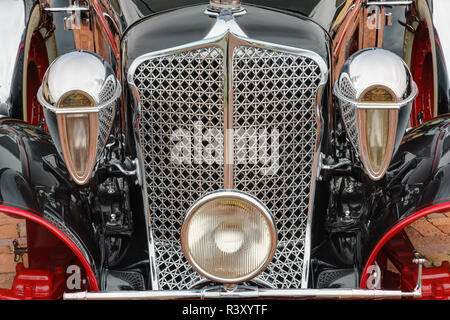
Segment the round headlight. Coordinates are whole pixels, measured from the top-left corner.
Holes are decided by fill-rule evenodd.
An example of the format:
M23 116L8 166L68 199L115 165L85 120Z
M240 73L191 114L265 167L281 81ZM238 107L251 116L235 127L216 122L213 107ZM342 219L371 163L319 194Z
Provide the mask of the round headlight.
M223 283L236 283L245 281L255 277L270 263L275 252L277 237L272 217L265 206L257 200L250 196L239 192L231 191L220 191L206 196L196 203L189 211L183 226L181 236L183 249L187 258L196 271L211 280Z

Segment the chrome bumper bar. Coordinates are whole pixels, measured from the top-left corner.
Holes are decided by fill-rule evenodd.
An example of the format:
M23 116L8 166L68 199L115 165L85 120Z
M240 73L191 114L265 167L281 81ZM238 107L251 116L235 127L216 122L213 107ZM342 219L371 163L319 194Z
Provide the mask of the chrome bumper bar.
M253 299L261 298L262 299L362 299L389 299L418 298L422 298L422 270L423 264L426 260L417 253L413 262L418 264L418 275L415 289L411 292L406 292L395 290L344 289L267 289L245 286L234 286L227 289L223 286L217 286L206 289L198 290L164 291L132 291L98 292L87 292L65 293L63 297L66 300L160 300L183 299Z
M298 299L387 299L418 298L422 297L421 288L417 289L412 292L406 292L390 290L345 289L261 289L256 288L252 290L215 291L209 290L163 291L130 291L108 292L88 292L64 293L64 299L71 300L149 300L190 299L254 299L258 298L269 299L273 298Z

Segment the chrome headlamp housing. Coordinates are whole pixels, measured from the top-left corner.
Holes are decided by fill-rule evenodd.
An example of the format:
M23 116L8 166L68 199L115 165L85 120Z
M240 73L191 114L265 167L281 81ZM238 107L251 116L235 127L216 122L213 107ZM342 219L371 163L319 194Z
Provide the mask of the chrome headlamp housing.
M242 192L227 190L222 190L207 195L194 204L188 212L182 228L181 237L182 248L187 259L196 271L210 280L225 283L239 283L252 279L261 273L271 261L275 252L277 241L277 233L273 219L267 208L259 201L251 196Z
M58 151L64 160L69 172L76 183L81 185L87 183L91 177L96 164L104 148L112 127L117 102L121 93L121 86L115 76L113 69L99 56L93 53L85 51L75 51L60 56L48 68L38 92L38 100L43 105L45 118L47 126Z
M366 172L371 179L378 180L384 176L392 158L399 146L408 124L413 101L417 95L417 87L407 66L401 58L392 52L378 48L370 48L359 51L349 58L344 65L339 76L334 85L334 94L337 100L348 137L361 160Z

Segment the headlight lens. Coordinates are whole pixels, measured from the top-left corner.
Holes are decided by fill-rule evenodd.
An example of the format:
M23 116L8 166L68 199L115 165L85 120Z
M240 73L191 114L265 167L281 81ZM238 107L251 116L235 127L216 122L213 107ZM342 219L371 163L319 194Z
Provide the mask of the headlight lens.
M365 120L368 157L372 170L377 173L381 171L386 155L388 143L389 127L389 109L365 109ZM393 93L388 89L381 86L374 86L362 93L360 100L361 102L378 103L393 103L397 101ZM396 123L391 124L396 126L398 124Z
M207 196L192 207L188 214L182 230L182 243L185 254L192 265L199 273L212 280L224 283L233 283L245 281L254 277L262 271L272 259L276 246L276 231L271 217L266 208L254 198L238 192L224 191Z
M368 157L372 167L375 172L379 172L381 170L384 159L385 159L387 142L388 138L389 125L389 110L385 109L366 109L366 125L367 139Z
M68 113L66 114L58 114L58 121L59 133L62 143L63 155L68 166L73 174L74 181L84 181L90 172L93 158L95 157L95 153L97 140L95 130L98 121L98 117L96 113ZM77 90L69 92L61 97L57 107L61 109L82 108L90 108L95 106L94 100L86 93Z
M69 153L73 167L78 176L83 177L87 170L87 166L89 158L89 139L90 135L89 120L89 114L69 114L65 116L66 126L65 125L68 142Z

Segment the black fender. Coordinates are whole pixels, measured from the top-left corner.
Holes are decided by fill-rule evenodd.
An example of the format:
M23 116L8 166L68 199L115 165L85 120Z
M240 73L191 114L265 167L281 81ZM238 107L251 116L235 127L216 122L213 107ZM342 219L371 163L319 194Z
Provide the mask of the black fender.
M372 199L373 205L366 221L367 231L367 236L363 238L361 246L361 268L365 265L381 238L385 235L395 226L405 221L422 210L445 203L450 201L450 114L445 114L416 127L406 134L389 168L385 185Z
M76 255L86 261L85 268L94 275L95 279L91 279L91 288L98 288L100 259L99 243L91 226L87 221L86 216L90 211L87 201L77 190L76 184L72 181L49 135L44 131L19 120L2 118L0 124L0 211L9 214L16 214L39 223L68 242L73 250L77 251Z

